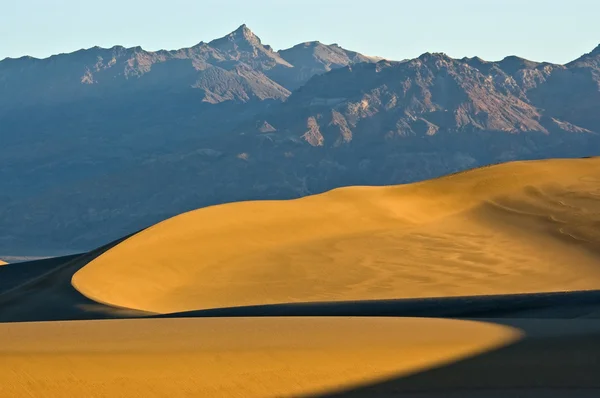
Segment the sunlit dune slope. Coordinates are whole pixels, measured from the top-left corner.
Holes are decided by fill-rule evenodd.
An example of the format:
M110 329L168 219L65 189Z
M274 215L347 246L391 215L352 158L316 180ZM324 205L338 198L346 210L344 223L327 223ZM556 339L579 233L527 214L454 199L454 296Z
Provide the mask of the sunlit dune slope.
M159 397L173 396L206 397L271 397L296 396L350 387L453 362L500 347L520 339L522 335L518 329L486 323L438 319L390 318L283 318L232 318L125 320L0 324L0 395L4 398L33 396L54 397Z
M4 265L8 264L7 263L1 260L0 261L0 266Z
M103 303L162 313L221 307L293 302L355 300L513 293L600 288L600 158L517 162L478 169L420 183L388 187L352 187L291 201L246 202L209 207L177 216L133 236L90 263L74 275L73 284L83 295Z

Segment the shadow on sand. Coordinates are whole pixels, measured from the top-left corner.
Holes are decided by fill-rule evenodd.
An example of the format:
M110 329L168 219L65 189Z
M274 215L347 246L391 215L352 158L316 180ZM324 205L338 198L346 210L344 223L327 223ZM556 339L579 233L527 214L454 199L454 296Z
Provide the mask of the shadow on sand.
M575 398L600 397L600 321L591 319L580 319L568 321L547 319L543 320L502 320L494 319L488 321L516 327L526 332L526 338L509 346L444 366L414 374L380 381L369 385L359 386L331 393L310 396L311 398L406 397L418 397L422 398L437 397L497 398L504 397L571 397Z
M0 322L17 322L102 319L121 318L131 318L148 315L143 312L117 308L98 303L87 298L81 294L72 286L71 281L73 274L94 259L129 237L124 238L87 253L6 265L0 268Z
M491 397L600 397L600 291L590 291L488 296L315 303L297 303L213 309L174 314L158 315L117 308L95 302L81 295L71 284L72 274L121 241L119 240L89 253L4 266L0 268L0 322L11 322L129 318L237 317L260 316L398 316L474 319L515 327L525 332L526 337L513 345L437 368L319 395L314 395L310 398L359 397Z

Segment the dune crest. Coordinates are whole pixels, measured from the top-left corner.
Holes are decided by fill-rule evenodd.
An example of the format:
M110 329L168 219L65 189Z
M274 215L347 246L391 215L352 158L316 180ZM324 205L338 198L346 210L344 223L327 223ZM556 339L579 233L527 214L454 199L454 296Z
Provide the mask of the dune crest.
M523 336L516 328L479 322L420 318L280 318L268 318L133 320L0 324L0 397L42 396L52 398L81 396L142 397L185 396L220 397L267 397L300 396L351 387L450 363L513 343Z
M564 159L509 163L473 170L419 183L388 187L350 187L291 201L244 202L204 208L174 217L133 236L88 264L72 277L73 287L86 296L101 303L159 313L166 313L211 308L278 303L476 295L595 289L600 285L600 158Z

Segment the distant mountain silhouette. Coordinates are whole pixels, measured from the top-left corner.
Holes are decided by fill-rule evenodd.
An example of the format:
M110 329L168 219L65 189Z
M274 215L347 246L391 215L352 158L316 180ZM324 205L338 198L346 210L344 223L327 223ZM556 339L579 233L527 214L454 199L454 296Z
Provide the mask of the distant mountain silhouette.
M260 40L245 24L225 37L182 50L149 52L137 47L92 48L39 60L31 57L0 60L0 255L33 255L92 248L180 212L207 205L238 200L292 198L347 185L380 185L415 181L483 165L510 160L600 155L600 47L566 65L535 62L512 56L495 63L476 58L453 59L441 53L426 53L416 59L397 62L367 56L335 46L310 41L277 52Z

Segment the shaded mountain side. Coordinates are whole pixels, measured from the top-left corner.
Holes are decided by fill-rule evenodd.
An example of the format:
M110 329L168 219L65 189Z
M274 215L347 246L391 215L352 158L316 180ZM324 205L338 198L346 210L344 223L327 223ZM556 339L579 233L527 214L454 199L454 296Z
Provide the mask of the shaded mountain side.
M280 132L275 139L302 139L314 146L337 146L349 143L359 135L376 135L381 139L414 136L431 136L441 132L462 134L477 131L494 131L502 133L541 133L546 135L568 133L594 134L600 131L600 121L592 110L597 106L595 97L600 95L597 83L591 79L595 66L586 66L584 72L561 66L535 63L511 57L494 64L475 59L455 60L443 54L427 54L407 62L380 61L376 64L365 63L335 70L325 75L316 75L306 84L292 94L285 103L272 108L270 113L258 116L260 120L240 127L240 131L253 132L256 123L267 123ZM540 94L562 89L552 83L561 79L566 79L563 89L571 86L572 93L560 95ZM590 75L589 81L582 82L578 74ZM564 97L572 101L570 105L562 104ZM578 84L586 87L577 90ZM584 92L590 94L579 97ZM539 107L547 103L547 108Z
M591 155L600 147L599 137L534 134L513 136L496 132L465 133L469 144L448 132L425 138L417 137L397 138L393 140L357 140L351 145L334 148L313 147L301 142L274 142L266 136L261 139L247 135L234 140L192 141L187 145L197 148L177 155L162 155L151 160L132 162L116 170L84 179L78 178L53 186L47 184L42 192L18 199L6 201L0 209L2 223L0 245L3 253L12 254L32 253L42 255L44 250L55 248L75 250L81 247L91 247L98 242L110 241L138 228L148 226L181 212L219 203L246 200L295 198L343 186L356 185L388 185L422 180L470 168L513 159L536 159L569 155L575 157Z
M416 181L470 168L510 160L600 155L600 88L600 52L599 48L564 66L509 57L495 63L476 58L453 59L441 53L426 53L416 59L398 62L377 59L314 41L276 52L244 26L224 37L183 50L147 52L139 48L95 48L43 59L24 58L0 60L0 252L7 255L46 255L45 251L88 250L183 211L207 205L240 200L293 198L348 185L383 185Z
M193 91L182 94L166 94L155 91L143 92L144 101L138 101L138 95L122 96L115 100L102 99L83 101L69 107L68 111L61 105L49 106L42 109L35 107L25 107L0 117L0 142L0 198L3 205L10 200L18 200L75 182L119 172L151 162L164 155L173 158L184 157L188 151L201 151L200 142L233 128L236 124L269 106L270 101L251 101L243 104L230 101L212 105L202 101L202 96ZM219 155L208 146L205 151L207 157Z
M558 118L566 120L597 132L600 124L600 70L600 45L591 52L569 63L564 67L555 69L554 73L550 73L544 84L540 84L531 91L530 96L532 103Z

